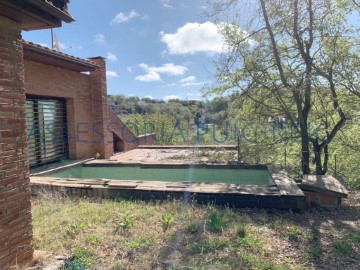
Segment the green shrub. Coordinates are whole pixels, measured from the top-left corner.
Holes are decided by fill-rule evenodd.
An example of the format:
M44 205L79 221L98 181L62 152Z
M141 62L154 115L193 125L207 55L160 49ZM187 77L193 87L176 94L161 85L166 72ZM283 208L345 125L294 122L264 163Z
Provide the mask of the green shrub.
M120 230L123 234L124 233L130 230L130 229L133 225L134 220L135 216L129 213L128 211L117 216L117 218L115 218L116 228L115 226L114 234L118 233Z
M73 254L67 262L66 261L65 268L67 270L87 270L92 269L92 268L94 264L94 251L89 248L76 247L73 253Z
M227 226L228 225L226 220L225 220L223 216L222 216L218 213L214 211L209 215L207 226L210 231L220 233L224 231L224 230Z
M164 231L168 230L171 225L174 221L173 215L169 213L166 213L162 215L161 220L163 227Z

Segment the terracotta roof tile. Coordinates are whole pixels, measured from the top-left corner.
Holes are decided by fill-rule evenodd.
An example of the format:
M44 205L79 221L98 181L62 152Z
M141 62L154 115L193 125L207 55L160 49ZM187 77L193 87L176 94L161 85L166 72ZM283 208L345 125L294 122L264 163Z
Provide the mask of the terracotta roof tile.
M58 50L51 49L45 46L40 45L35 43L23 40L23 46L26 48L32 48L43 51L45 53L52 54L50 55L56 56L72 61L76 62L80 64L91 65L95 67L98 67L98 65L94 62L90 60L77 57L57 51Z

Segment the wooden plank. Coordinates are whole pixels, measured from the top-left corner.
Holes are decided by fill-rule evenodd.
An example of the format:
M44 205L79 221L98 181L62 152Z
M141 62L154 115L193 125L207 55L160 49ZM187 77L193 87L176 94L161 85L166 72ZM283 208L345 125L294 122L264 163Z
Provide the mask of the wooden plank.
M272 174L273 179L279 188L282 195L295 196L305 196L294 180L286 176L286 174L283 174L279 173L277 174Z

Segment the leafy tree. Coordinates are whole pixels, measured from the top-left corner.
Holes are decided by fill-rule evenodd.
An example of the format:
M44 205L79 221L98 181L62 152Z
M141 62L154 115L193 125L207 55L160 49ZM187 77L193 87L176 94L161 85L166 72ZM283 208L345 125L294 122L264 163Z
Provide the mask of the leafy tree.
M285 119L300 138L301 142L301 169L304 174L311 174L310 159L314 160L316 174L324 174L328 171L329 147L341 129L345 126L347 117L344 108L346 100L350 93L357 95L360 75L359 47L360 41L356 21L359 9L355 1L347 0L291 0L287 1L271 0L223 0L212 3L211 15L218 22L227 44L227 50L216 64L218 86L210 90L216 93L238 93L235 97L243 102L250 101L253 105L248 115L255 113L262 121L280 117ZM315 122L316 129L310 127L311 121Z

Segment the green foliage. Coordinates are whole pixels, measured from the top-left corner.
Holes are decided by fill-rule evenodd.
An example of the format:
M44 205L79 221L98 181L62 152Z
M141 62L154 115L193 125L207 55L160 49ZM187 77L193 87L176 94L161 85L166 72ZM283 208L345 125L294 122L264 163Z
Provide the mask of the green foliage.
M272 263L262 259L257 256L254 255L249 253L241 253L240 257L246 267L246 269L268 270L279 270L286 269L286 268L279 265L276 265Z
M216 211L212 211L209 216L208 219L207 226L210 231L219 233L223 232L226 227L228 226L228 222L226 221L224 217L217 212Z
M65 266L65 270L89 270L93 268L94 262L94 257L95 255L93 250L89 248L76 247L71 258L67 261Z
M102 238L100 236L96 235L89 235L88 237L88 241L92 244L100 244L102 240Z
M308 255L313 259L320 259L320 258L323 253L320 247L314 246L310 246L312 247L309 247L308 251Z
M343 240L336 240L333 242L333 246L334 250L338 251L339 253L346 254L350 253L352 251L352 247L351 244Z
M172 214L170 213L166 213L161 216L161 221L163 226L163 230L165 231L168 230L173 223L174 222L174 218Z
M114 221L116 225L115 226L114 234L118 233L119 231L123 233L128 232L133 225L134 220L135 216L131 214L131 213L127 211L127 212L120 214L118 214Z
M191 222L187 225L187 229L191 234L195 234L199 232L200 230L200 225L196 223Z
M236 227L236 233L237 237L242 238L244 238L246 235L246 228L245 224L238 224Z
M214 21L228 21L220 26L227 44L231 49L231 53L223 55L215 65L217 71L215 78L216 84L207 89L211 94L230 95L229 118L241 124L247 134L243 149L245 158L251 162L276 162L284 165L284 150L296 148L296 152L290 154L286 165L294 176L307 173L325 174L328 170L326 165L334 165L326 157L328 150L332 156L337 148L359 148L358 143L352 144L343 139L343 146L337 143L345 129L345 123L358 112L360 67L358 26L355 22L359 17L358 7L355 2L350 0L334 1L297 1L297 5L288 1L267 0L259 1L247 10L247 16L238 16L249 1L218 1L211 6ZM282 123L288 124L286 130L281 131L282 137L275 136L274 129L269 129L269 121L278 124L283 130ZM349 181L352 187L359 188L359 181ZM352 174L347 163L342 171ZM303 166L299 163L303 155ZM252 122L256 124L249 126Z
M348 235L349 240L357 244L360 244L360 232L353 229L350 232L349 237Z
M66 227L66 235L71 238L75 237L77 234L87 228L88 224L86 222L80 221L75 221L71 223Z
M204 253L204 254L209 253L220 251L226 248L231 246L231 241L230 243L229 239L209 238L211 239L206 239L200 242L191 243L189 246L189 255L194 255Z
M248 235L245 237L238 237L237 240L238 245L242 246L243 247L250 250L260 251L262 247L262 243L261 242L258 238L253 235Z

